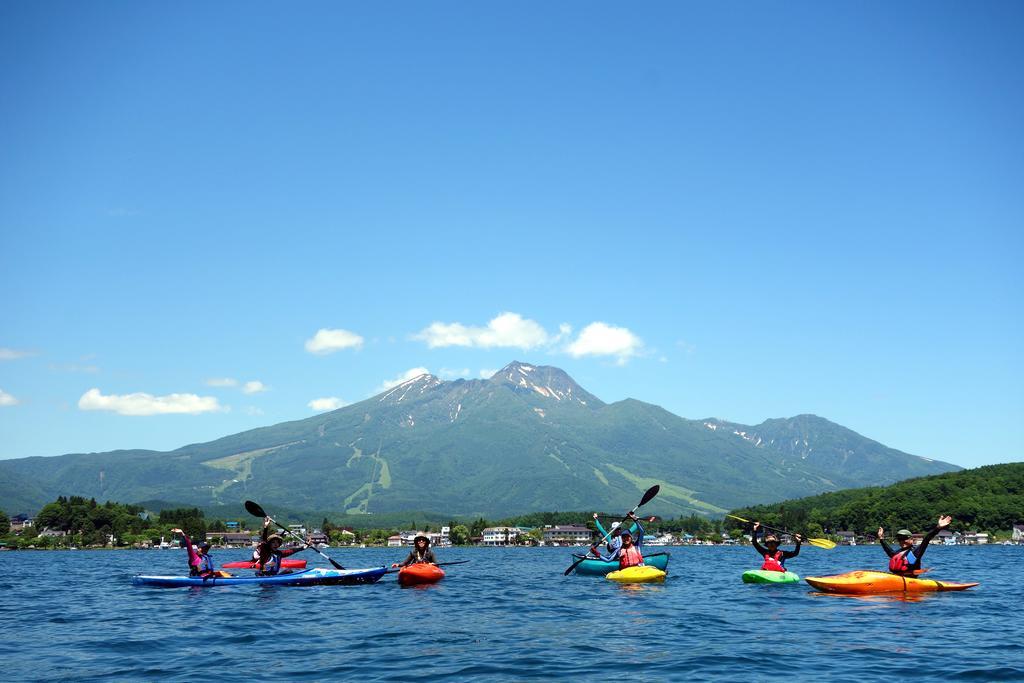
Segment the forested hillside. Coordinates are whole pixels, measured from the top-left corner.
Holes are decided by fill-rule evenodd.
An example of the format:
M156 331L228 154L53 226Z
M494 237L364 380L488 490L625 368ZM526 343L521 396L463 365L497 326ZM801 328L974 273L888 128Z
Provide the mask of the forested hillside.
M930 528L940 514L950 514L954 519L953 528L994 531L1011 529L1013 524L1024 522L1024 463L1009 463L907 480L888 486L844 490L770 504L747 507L732 511L735 515L797 530L819 533L823 530L849 530L861 534L872 534L880 526L893 530L902 527L918 530Z

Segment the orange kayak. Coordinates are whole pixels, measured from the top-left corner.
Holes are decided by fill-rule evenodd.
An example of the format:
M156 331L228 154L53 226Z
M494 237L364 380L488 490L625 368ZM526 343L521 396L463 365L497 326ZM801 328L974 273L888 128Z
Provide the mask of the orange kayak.
M817 590L829 593L860 595L897 592L912 592L959 591L979 585L979 583L956 583L901 576L884 572L872 571L853 571L847 573L822 577L805 577L806 582Z
M398 580L399 584L404 586L435 583L444 578L445 572L438 566L428 563L415 563L402 568L398 573Z

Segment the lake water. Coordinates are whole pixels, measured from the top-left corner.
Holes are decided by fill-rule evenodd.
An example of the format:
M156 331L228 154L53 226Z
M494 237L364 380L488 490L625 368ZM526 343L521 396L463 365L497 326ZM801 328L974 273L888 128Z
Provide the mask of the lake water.
M449 567L447 579L433 586L401 590L392 574L372 586L294 588L250 586L170 589L133 588L129 579L134 573L181 574L184 551L0 552L0 679L14 681L252 680L257 679L338 681L480 680L513 681L624 677L639 680L779 681L1024 680L1024 620L1021 616L1024 547L932 547L925 556L933 579L983 582L967 592L931 594L910 601L894 597L840 597L815 593L806 584L774 586L741 584L740 573L761 564L750 547L670 547L669 581L661 585L618 585L598 577L562 576L571 559L566 548L439 548L439 561L469 559L471 563ZM787 566L804 577L855 569L885 569L885 555L878 546L824 550L808 547ZM326 552L347 567L366 567L400 560L405 554L396 549L335 549ZM217 561L245 559L246 551L213 551ZM310 566L328 566L316 553L306 551Z

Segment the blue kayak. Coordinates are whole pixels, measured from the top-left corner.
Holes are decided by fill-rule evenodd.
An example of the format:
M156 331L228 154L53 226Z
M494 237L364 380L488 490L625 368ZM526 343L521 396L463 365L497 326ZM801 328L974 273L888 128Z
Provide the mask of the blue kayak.
M595 557L588 557L576 566L576 573L586 575L596 575L605 576L609 573L620 569L618 561L605 561ZM648 555L644 555L644 565L666 571L670 555L666 552L659 552ZM583 555L573 554L574 559L578 560L584 557Z
M232 585L270 585L293 586L369 584L378 581L387 571L385 567L362 569L348 569L342 570L322 568L315 568L297 572L267 576L212 577L208 578L181 576L155 576L137 575L132 578L133 585L155 587L206 587Z

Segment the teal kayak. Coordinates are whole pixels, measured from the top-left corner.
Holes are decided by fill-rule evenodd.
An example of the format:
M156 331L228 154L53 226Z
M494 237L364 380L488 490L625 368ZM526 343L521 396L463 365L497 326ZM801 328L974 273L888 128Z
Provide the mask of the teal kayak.
M232 585L271 585L294 586L331 585L348 585L373 583L379 580L387 571L385 567L339 570L335 569L317 568L291 573L284 573L271 576L250 576L212 577L208 578L181 576L155 576L137 575L132 578L133 585L155 587L206 587Z
M594 575L605 576L609 573L620 569L618 561L606 561L593 557L586 557L576 568L576 573L586 575ZM665 571L670 557L669 553L665 552L659 552L644 556L644 565L656 568ZM585 555L573 554L574 560L580 560Z
M801 579L797 574L788 571L784 572L761 570L747 570L742 576L743 583L798 583Z

